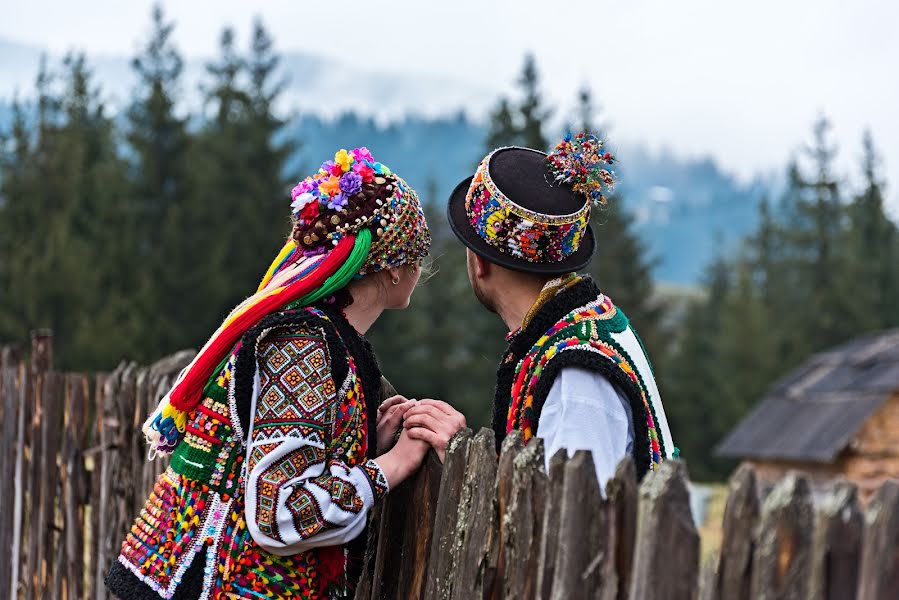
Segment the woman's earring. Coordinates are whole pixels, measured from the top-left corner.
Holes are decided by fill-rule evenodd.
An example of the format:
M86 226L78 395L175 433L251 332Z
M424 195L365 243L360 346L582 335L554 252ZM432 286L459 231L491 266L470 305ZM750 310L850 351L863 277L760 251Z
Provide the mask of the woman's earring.
M398 285L400 281L401 280L397 277L396 277L392 279L392 284L394 285Z

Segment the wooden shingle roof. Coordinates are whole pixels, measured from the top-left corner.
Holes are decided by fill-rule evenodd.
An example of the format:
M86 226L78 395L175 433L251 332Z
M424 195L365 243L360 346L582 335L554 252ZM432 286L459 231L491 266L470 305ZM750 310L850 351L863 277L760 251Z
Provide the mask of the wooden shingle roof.
M758 404L716 447L715 452L719 457L794 460L826 463L832 461L852 440L864 422L888 399L899 391L899 328L864 336L831 350L813 356L809 361L775 384Z

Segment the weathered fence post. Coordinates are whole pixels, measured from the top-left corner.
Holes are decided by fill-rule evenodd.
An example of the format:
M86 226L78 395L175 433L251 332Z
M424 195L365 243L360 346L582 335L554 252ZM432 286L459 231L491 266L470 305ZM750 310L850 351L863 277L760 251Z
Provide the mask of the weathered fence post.
M463 427L453 438L447 447L436 512L431 552L430 567L428 573L425 597L429 599L450 600L455 565L454 560L454 544L457 534L457 527L463 526L460 522L460 504L470 441L472 437L472 430Z
M466 600L489 597L484 590L493 587L496 560L494 539L498 538L498 524L494 493L498 465L496 453L494 432L483 427L470 442L464 482L459 505L459 523L456 529L456 539L454 543L454 564L458 565L452 587L452 599L457 600Z
M0 494L0 548L5 554L0 560L0 594L9 593L12 599L12 573L19 558L15 552L13 536L15 517L15 508L19 500L20 486L16 480L17 432L18 416L20 408L18 391L20 385L24 385L24 381L19 382L16 366L7 363L4 358L0 372L0 480L7 482L8 487L6 493Z
M551 598L555 600L575 600L601 597L603 581L603 567L609 550L608 521L591 453L578 450L566 464L559 521L557 550Z
M607 596L615 600L627 600L629 596L636 540L638 499L636 470L632 458L628 457L617 464L615 475L608 483L606 488L608 503L611 557L608 563L606 588L614 588L614 592Z
M631 600L691 600L696 598L699 563L699 537L695 527L690 509L686 467L681 461L670 460L665 462L655 471L649 473L641 484L636 542L631 592Z
M763 503L759 525L754 558L751 597L758 600L777 599L803 599L807 594L813 532L813 516L808 483L805 478L792 473L777 484Z
M485 581L484 593L486 597L502 598L506 576L508 528L506 522L506 518L512 494L512 483L515 460L524 449L523 440L520 432L516 430L510 433L503 441L499 458L495 483L495 504L497 512L498 535L493 539L493 547L489 556L495 557L495 561L488 566L488 573L492 571L494 575L490 580Z
M537 584L537 598L545 600L549 599L552 589L556 557L558 552L558 535L559 517L561 510L562 491L564 484L565 465L567 461L567 450L559 449L550 460L547 483L546 500L544 508L543 527L540 544Z
M889 479L877 491L867 509L859 587L858 600L882 600L895 599L899 591L899 482Z
M722 543L714 593L710 598L741 600L750 600L752 565L754 553L754 537L759 515L759 506L756 477L752 468L744 464L731 477L722 526Z
M375 568L373 573L372 600L421 600L424 595L436 508L442 472L442 466L435 452L430 451L418 473L391 492L384 503Z
M86 435L88 411L89 382L86 376L73 374L66 377L65 399L65 430L61 457L63 470L62 491L61 497L64 505L62 513L64 521L63 530L65 537L65 563L60 565L66 599L84 599L85 537L85 486L87 474L84 463L84 446L86 442Z
M501 523L506 558L505 575L502 582L503 598L510 600L530 600L536 597L538 565L548 481L544 468L545 464L543 440L535 437L514 459L510 499L505 517Z
M31 368L33 373L41 373L49 371L53 369L53 334L51 330L47 329L36 329L31 332Z
M809 596L810 600L852 600L856 597L864 526L864 518L859 508L856 485L847 482L837 482L821 501L817 511L812 558Z

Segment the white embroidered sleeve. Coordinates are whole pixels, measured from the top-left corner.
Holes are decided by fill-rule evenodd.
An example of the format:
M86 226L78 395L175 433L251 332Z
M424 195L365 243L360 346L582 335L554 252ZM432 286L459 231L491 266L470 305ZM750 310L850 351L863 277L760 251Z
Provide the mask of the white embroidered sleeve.
M316 547L341 544L356 538L364 528L368 511L388 490L386 478L376 462L369 460L352 468L327 453L340 396L331 377L326 343L320 336L301 331L275 330L266 336L258 351L258 367L253 396L253 420L247 457L246 513L249 532L260 546L276 555L294 554Z

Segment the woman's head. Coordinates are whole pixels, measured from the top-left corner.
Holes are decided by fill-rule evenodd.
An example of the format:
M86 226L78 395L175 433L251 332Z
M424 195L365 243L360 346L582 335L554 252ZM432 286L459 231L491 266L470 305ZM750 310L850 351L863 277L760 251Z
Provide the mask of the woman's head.
M371 232L372 242L366 258L357 275L382 290L378 295L386 308L405 308L420 275L420 262L428 254L431 238L419 198L409 185L384 165L375 161L367 148L356 148L351 151L339 150L333 160L326 161L317 173L301 181L292 191L293 227L291 237L305 255L325 254L347 235L356 235L365 228Z

